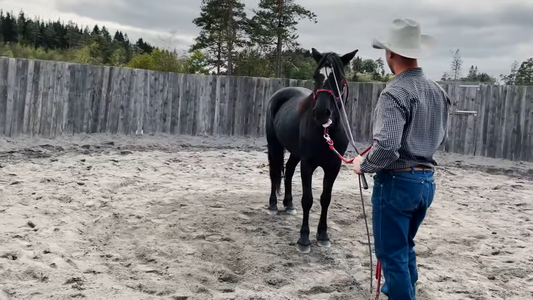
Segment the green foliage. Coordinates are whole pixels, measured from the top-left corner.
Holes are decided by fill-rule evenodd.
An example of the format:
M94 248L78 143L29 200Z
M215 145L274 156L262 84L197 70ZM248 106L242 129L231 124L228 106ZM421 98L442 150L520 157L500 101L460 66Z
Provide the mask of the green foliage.
M103 60L100 56L96 55L99 51L99 45L95 42L89 42L91 43L70 51L68 57L70 58L69 60L76 63L85 64L101 65Z
M47 60L66 61L70 61L67 53L63 51L53 50L46 50L43 48L35 48L24 46L20 44L16 43L16 44L10 43L12 44L0 44L0 55L3 56L18 58Z
M134 42L130 41L126 33L119 31L112 33L104 26L83 27L71 21L47 21L37 18L29 18L21 11L18 15L0 10L0 55L20 58L63 61L86 64L136 68L149 70L198 74L231 74L239 76L270 77L276 76L276 70L280 71L281 77L307 80L312 78L316 63L312 58L310 51L299 47L296 26L303 19L317 22L316 15L292 0L285 0L280 15L279 0L260 0L258 9L248 19L243 0L202 0L200 16L193 21L200 29L200 33L186 56L181 58L175 51L154 47L141 38ZM346 70L351 79L361 81L387 81L389 77L385 76L379 60L363 60L358 56ZM281 52L277 52L278 40L282 43ZM280 61L280 69L275 65Z
M352 60L351 65L349 78L353 81L358 82L386 82L393 78L393 74L387 74L385 69L385 65L382 58L378 58L377 60L369 59L364 60L358 56Z
M270 53L274 52L278 41L278 35L281 39L281 43L289 49L293 49L299 47L299 43L297 42L298 36L296 27L301 19L306 19L317 24L317 15L300 5L296 4L294 0L287 0L283 1L283 5L280 9L280 0L259 0L259 9L253 10L254 15L251 20L251 25L248 31L251 43L256 46L264 53Z
M500 74L500 77L502 81L505 85L514 85L516 81L516 76L518 69L519 65L518 61L514 61L511 67L511 71L510 74L504 75L505 74Z
M171 52L167 50L163 50L156 48L150 53L144 53L140 55L134 57L127 65L127 67L151 70L165 72L176 72L183 73L187 72L187 60L179 59L176 53Z
M517 70L515 82L516 85L533 85L533 58L529 58L521 64L519 69Z
M496 78L492 77L488 74L484 72L479 72L477 66L471 66L468 73L467 77L462 77L460 76L463 63L459 49L452 51L453 56L449 72L445 72L442 76L441 81L454 81L473 82L493 84L497 82Z
M479 73L478 70L477 66L471 66L468 75L460 80L472 82L489 83L495 83L496 81L497 80L486 73Z
M533 85L533 58L529 58L523 62L519 65L518 61L515 61L512 65L510 74L505 75L501 73L500 77L504 85Z
M209 60L207 56L208 55L206 55L200 51L194 51L187 59L185 63L186 69L186 73L208 75L209 73Z
M251 48L246 48L239 52L235 62L236 63L234 75L239 76L264 77L273 77L275 73L274 72L274 66L271 61L263 56L258 50Z
M299 47L296 25L304 18L317 23L317 18L315 14L302 6L295 3L294 0L259 0L259 8L253 11L255 15L251 18L249 27L247 31L250 40L250 44L256 47L266 56L271 59L275 58L276 72L276 77L282 77L284 72L283 55L284 50L294 50Z
M155 64L151 54L145 53L142 54L137 56L135 56L132 60L131 59L127 65L127 67L134 68L150 70L152 70L155 68Z
M368 74L377 73L378 67L377 62L371 59L367 59L362 61L362 66L361 72L364 73Z
M199 36L195 38L195 44L191 46L190 52L201 50L207 51L209 59L209 64L216 69L216 74L221 74L222 68L227 68L231 75L233 68L233 60L236 55L236 48L244 46L245 44L244 34L248 23L244 9L244 4L239 0L202 0L200 16L192 21L194 24L201 28Z
M170 72L189 72L190 70L203 74L207 72L202 68L202 54L195 54L192 60L180 59L176 52L156 48L145 41L141 38L134 43L129 42L128 35L118 31L112 36L105 26L101 27L96 24L91 31L88 27L82 28L72 22L65 24L59 21L44 22L37 18L33 20L27 18L22 11L17 18L11 13L0 12L0 55L11 57L75 62L83 64L104 65L120 67L124 66L143 69Z
M351 62L351 71L354 72L361 72L363 69L363 61L361 57L357 56Z

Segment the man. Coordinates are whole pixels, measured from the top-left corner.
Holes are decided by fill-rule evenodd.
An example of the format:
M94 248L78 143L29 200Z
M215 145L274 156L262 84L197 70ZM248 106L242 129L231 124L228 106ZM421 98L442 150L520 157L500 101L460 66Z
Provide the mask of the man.
M374 143L366 158L359 156L353 161L355 173L375 173L372 198L374 243L376 256L382 265L385 281L381 291L388 296L390 300L408 300L415 299L415 284L418 279L413 239L433 200L436 187L433 176L433 169L436 164L433 155L446 138L450 100L447 95L438 84L426 78L416 59L425 56L425 51L435 45L435 39L426 35L421 35L420 25L415 21L408 19L397 19L392 22L386 39L374 39L373 48L385 50L387 63L395 77L388 83L379 98L374 112L373 137Z

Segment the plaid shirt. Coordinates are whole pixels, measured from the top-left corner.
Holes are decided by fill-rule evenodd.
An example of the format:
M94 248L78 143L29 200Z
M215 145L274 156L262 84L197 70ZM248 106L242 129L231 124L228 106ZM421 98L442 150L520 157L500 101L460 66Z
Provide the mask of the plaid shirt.
M437 164L433 156L439 146L444 142L447 135L447 130L450 101L445 91L435 82L426 78L421 68L416 68L404 71L389 81L379 97L374 113L373 136L374 143L366 158L361 165L361 170L365 173L374 173L383 170L401 169L416 166L424 166L433 167Z

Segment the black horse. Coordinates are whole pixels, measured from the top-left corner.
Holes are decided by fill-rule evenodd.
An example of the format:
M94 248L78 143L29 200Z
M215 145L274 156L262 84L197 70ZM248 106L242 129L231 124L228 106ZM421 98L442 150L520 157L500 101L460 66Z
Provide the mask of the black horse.
M327 231L327 213L331 201L332 189L340 169L342 161L329 147L324 137L324 124L332 123L328 128L330 137L335 143L336 150L343 156L347 148L349 141L342 127L341 116L335 102L343 100L337 87L342 91L343 87L347 88L344 70L359 50L355 50L340 57L335 53L329 52L323 54L312 48L312 57L317 63L314 75L314 91L300 87L289 87L283 88L274 93L269 101L266 118L266 136L268 144L268 155L271 185L271 190L268 211L277 215L277 194L279 194L282 177L285 176L285 193L283 203L285 207L285 212L292 215L296 214L292 196L292 179L297 165L301 162L302 197L303 221L297 246L298 250L303 253L309 253L311 248L309 222L309 213L313 204L312 185L312 176L317 167L321 167L324 171L323 190L320 198L321 212L316 238L319 245L326 248L331 245ZM284 170L284 155L285 149L289 151L290 155Z

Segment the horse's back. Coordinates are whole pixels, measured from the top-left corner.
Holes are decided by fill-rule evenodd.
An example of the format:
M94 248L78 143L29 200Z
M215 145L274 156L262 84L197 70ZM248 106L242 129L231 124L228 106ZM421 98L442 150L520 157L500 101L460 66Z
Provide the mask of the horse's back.
M275 134L277 138L288 151L296 155L299 148L300 115L298 109L298 104L312 94L312 91L306 88L300 87L286 87L277 91L271 97L269 105L270 105L269 109L272 114L270 116L272 120Z
M289 102L291 103L295 102L298 103L303 100L313 92L307 88L301 87L285 87L278 90L271 96L269 100L268 107L269 111L271 112L273 117L280 110L282 106Z

